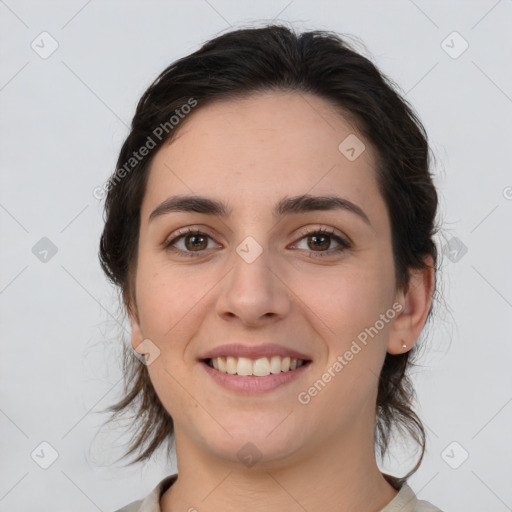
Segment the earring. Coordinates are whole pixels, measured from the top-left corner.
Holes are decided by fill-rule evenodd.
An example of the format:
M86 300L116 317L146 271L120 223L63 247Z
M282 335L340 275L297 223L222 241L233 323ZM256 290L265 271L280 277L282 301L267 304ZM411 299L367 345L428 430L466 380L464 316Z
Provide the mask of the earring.
M406 349L405 348L408 346L406 344L402 344L402 348Z

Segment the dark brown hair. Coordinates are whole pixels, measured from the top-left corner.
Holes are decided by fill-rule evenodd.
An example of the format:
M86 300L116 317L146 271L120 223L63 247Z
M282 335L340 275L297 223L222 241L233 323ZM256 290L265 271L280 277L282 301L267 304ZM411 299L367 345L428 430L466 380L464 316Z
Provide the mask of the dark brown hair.
M197 51L173 63L162 72L144 93L137 106L130 132L121 149L116 169L106 186L105 223L99 254L102 267L109 279L119 287L125 307L129 310L134 302L133 278L136 267L141 205L152 159L159 147L176 133L187 110L184 105L196 103L195 110L212 101L246 96L261 91L291 91L314 94L330 102L337 111L351 121L376 150L377 158L376 174L380 190L389 211L397 287L406 290L409 280L409 270L426 268L425 256L431 256L437 268L437 250L433 240L436 230L435 220L438 201L430 170L431 155L426 132L411 106L397 91L397 86L370 61L337 34L325 31L309 31L300 33L281 25L270 25L265 27L233 30L208 41ZM417 349L417 343L410 351L396 355L386 354L379 381L376 408L375 444L382 458L387 453L393 426L409 434L422 450L415 467L404 477L391 481L397 487L419 468L424 455L426 441L424 427L412 407L415 395L408 372ZM129 464L146 460L165 442L171 451L173 421L161 403L151 383L146 365L142 364L127 345L124 349L123 367L125 383L123 399L108 409L114 418L129 410L134 411L133 434L126 456L139 451L139 456ZM155 144L147 157L134 161L132 156L150 140Z

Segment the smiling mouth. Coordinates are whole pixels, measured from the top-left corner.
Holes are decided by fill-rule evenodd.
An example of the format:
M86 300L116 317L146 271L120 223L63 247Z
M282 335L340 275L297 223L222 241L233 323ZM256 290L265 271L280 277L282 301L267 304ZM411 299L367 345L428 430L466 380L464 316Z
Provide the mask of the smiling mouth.
M203 360L204 363L222 373L243 376L251 376L264 377L272 374L276 374L293 371L301 367L311 363L311 361L287 357L273 356L269 358L265 357L254 359L243 357L238 357L228 356L226 357L216 357Z

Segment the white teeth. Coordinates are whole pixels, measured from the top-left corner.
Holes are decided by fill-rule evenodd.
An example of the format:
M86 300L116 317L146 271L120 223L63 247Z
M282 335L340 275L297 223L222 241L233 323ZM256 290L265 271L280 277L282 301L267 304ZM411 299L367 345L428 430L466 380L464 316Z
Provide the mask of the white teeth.
M270 371L272 374L276 374L281 372L281 358L278 356L274 356L271 358L270 365Z
M270 360L266 357L259 358L255 360L244 357L237 358L232 356L226 357L219 357L211 359L210 366L223 373L236 374L243 376L257 376L262 377L283 372L291 371L299 368L305 364L305 361L288 357L272 356Z
M251 359L243 357L239 357L241 358L238 358L237 370L237 374L240 375L251 375L253 372L253 365Z
M266 357L255 360L253 364L253 375L258 376L266 376L270 374L270 364L267 358Z
M237 371L237 362L236 358L232 357L227 357L226 362L226 372L230 374L235 374Z

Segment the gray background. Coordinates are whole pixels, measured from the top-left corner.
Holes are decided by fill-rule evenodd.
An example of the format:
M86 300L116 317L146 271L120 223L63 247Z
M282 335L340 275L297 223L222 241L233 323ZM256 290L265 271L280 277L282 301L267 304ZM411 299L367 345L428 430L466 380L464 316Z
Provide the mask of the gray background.
M428 451L422 467L408 482L418 494L446 511L512 510L511 461L512 387L511 364L512 272L510 264L512 207L511 143L512 93L512 1L315 1L297 0L236 2L232 0L148 1L8 1L0 2L0 109L1 183L0 194L1 260L0 271L1 371L0 418L1 438L0 511L111 511L148 493L164 475L174 472L160 456L148 464L127 468L113 463L126 441L115 428L100 428L107 417L96 412L118 399L122 384L118 362L119 332L128 326L120 315L115 291L105 282L96 253L102 226L102 203L92 195L113 169L138 98L157 74L175 59L197 49L202 42L229 28L275 20L293 22L298 29L328 29L360 38L368 49L367 55L402 88L428 130L438 162L434 169L441 196L442 235L438 242L445 247L441 288L446 305L441 304L419 369L414 372L420 415L428 428ZM381 469L403 475L414 463L400 444ZM40 467L52 462L52 449L59 455L47 469ZM46 236L58 250L51 253Z

